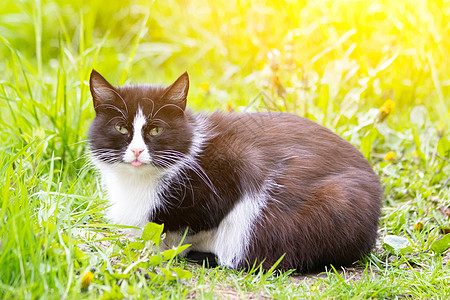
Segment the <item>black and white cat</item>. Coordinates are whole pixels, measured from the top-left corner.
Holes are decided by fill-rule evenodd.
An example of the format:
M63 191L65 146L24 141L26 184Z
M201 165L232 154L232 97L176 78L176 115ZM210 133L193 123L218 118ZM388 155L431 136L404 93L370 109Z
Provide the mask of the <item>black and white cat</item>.
M269 268L284 254L278 269L296 269L301 272L309 272L329 264L349 265L371 250L376 240L382 193L379 180L366 160L353 146L327 129L309 120L292 114L263 112L246 114L217 112L193 114L185 108L189 85L188 73L183 73L171 86L145 85L114 87L93 69L89 80L96 115L88 133L93 162L99 170L111 204L106 214L113 223L143 227L149 222L164 223L167 246L177 245L187 228L188 232L185 242L193 245L188 249L217 255L219 264L231 268L243 268L260 262L265 270Z

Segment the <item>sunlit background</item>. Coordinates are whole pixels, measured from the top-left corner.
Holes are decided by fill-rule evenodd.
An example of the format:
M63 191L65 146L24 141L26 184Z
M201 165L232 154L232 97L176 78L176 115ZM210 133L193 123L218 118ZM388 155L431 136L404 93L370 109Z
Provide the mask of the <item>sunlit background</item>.
M223 108L227 103L244 105L261 91L275 98L284 96L289 107L297 107L298 113L310 113L304 103L324 109L331 105L349 117L348 106L353 113L363 108L380 106L385 99L393 99L400 110L423 104L442 118L446 117L450 82L450 5L449 1L324 1L131 1L13 1L5 0L0 8L1 64L2 81L11 82L25 94L27 90L23 72L30 77L30 89L36 89L39 81L46 99L35 99L43 103L56 96L52 90L64 71L70 102L87 101L85 82L93 65L116 85L128 82L152 82L167 83L186 70L191 74L193 107ZM11 67L19 59L23 65L16 83ZM211 97L203 101L201 94L208 89ZM273 92L279 87L285 87L286 93ZM15 92L8 91L8 97L16 97Z
M433 158L433 135L442 140L440 150L450 149L450 142L444 137L449 126L450 86L450 0L385 1L327 0L305 1L96 1L4 0L0 8L0 100L2 149L7 152L33 141L44 141L43 155L54 155L64 161L77 164L86 149L85 141L87 129L93 116L88 80L93 67L114 84L152 83L169 84L186 70L190 76L189 107L194 110L226 110L231 111L278 110L292 112L309 118L330 128L354 144L370 159L383 157L390 150L400 155L415 155L425 161Z

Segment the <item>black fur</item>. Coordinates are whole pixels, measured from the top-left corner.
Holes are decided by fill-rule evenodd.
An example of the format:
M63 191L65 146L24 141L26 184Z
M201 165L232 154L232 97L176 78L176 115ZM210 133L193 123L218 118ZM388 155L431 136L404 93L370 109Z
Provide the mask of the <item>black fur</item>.
M189 227L189 236L217 228L230 211L247 195L263 194L265 202L251 229L251 235L246 242L248 248L235 267L242 268L262 262L263 269L268 269L284 254L284 258L278 266L279 270L296 269L302 272L308 272L322 268L327 265L349 265L371 250L375 243L380 212L382 191L379 180L366 160L353 146L327 129L307 119L287 113L258 113L246 114L230 113L194 114L185 109L188 84L187 73L183 74L174 84L168 87L145 85L121 87L113 87L94 70L91 76L91 87L96 115L89 132L90 145L94 155L101 161L112 164L121 162L121 154L132 139L132 121L139 106L149 120L143 136L150 153L155 159L154 167L167 168L186 158L192 149L196 130L200 130L198 121L202 120L206 138L200 152L190 164L184 166L179 178L166 182L160 195L163 205L150 213L148 221L163 223L167 232L182 232ZM212 266L215 255L192 251L187 257L199 262L207 261ZM164 133L156 137L149 135L152 126L164 126ZM114 123L129 128L130 135L126 136L114 130ZM162 154L166 150L176 151L177 156ZM105 155L101 149L111 149Z

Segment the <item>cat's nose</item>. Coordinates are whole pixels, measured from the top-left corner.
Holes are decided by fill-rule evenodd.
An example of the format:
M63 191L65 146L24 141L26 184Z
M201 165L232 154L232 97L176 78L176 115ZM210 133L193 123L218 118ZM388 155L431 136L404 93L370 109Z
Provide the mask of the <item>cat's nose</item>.
M131 149L131 150L137 159L139 157L140 155L144 150L142 149Z

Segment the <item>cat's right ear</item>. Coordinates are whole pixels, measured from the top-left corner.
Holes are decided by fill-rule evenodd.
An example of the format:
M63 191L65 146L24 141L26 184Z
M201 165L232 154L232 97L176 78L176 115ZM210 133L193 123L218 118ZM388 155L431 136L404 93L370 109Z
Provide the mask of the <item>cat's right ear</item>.
M187 96L189 88L189 77L187 72L184 72L175 82L168 87L163 97L167 99L167 101L169 101L176 105L183 111L185 110L186 106Z
M105 103L114 101L117 97L117 93L114 87L101 75L97 71L93 69L90 76L90 89L93 100L94 109L97 110L98 106Z

